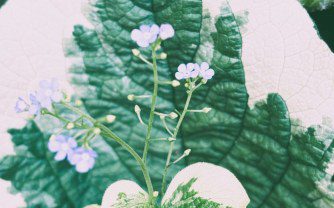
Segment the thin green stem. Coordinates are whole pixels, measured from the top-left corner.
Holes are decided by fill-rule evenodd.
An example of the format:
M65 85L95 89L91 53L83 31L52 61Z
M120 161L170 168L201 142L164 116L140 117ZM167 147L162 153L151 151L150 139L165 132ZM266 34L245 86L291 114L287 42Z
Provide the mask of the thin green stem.
M174 141L171 141L170 144L169 150L163 174L162 185L161 191L162 195L165 193L166 187L166 181L168 170L170 166L171 156L173 151L174 145ZM184 108L180 117L177 124L176 128L174 129L173 138L177 139L176 138L180 127L183 121L188 109L190 101L192 96L193 90L190 90L188 94L186 102Z
M149 148L149 144L150 140L152 127L153 125L154 117L154 113L156 105L156 100L158 92L158 74L156 57L156 53L155 49L156 45L153 45L152 50L153 69L154 86L151 104L151 108L149 118L147 132L145 140L145 143L143 155L143 160L145 164L146 162L147 156Z
M141 169L146 183L149 195L149 203L152 204L153 202L153 186L146 165L139 155L124 141L116 135L108 128L102 124L98 122L93 118L80 110L64 102L60 103L65 107L81 116L85 118L95 125L96 127L101 129L101 135L107 138L112 139L118 143L124 148L133 156L140 166Z
M141 169L146 183L149 195L149 202L152 206L153 200L153 187L149 174L148 170L145 163L142 159L135 151L135 150L120 138L113 133L110 129L105 126L101 124L98 124L97 127L101 129L101 135L107 138L111 138L118 143L124 148L133 156L140 166Z

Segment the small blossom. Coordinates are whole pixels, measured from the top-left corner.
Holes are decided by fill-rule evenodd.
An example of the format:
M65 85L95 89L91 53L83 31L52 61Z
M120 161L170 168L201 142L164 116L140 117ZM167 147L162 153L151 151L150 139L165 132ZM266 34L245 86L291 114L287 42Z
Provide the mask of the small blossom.
M160 31L159 35L162 40L165 40L174 36L175 32L172 26L173 25L167 24L162 24L160 27Z
M136 29L132 30L131 35L131 39L135 41L140 47L148 47L151 43L155 42L158 36L159 32L159 27L155 24L151 25L153 26L146 25L142 25L139 29Z
M48 149L52 152L56 152L55 159L55 160L59 161L64 160L67 156L68 158L69 154L73 151L73 149L77 147L77 142L71 137L63 135L58 135L56 136L52 136L49 141L48 145Z
M28 104L22 97L19 97L16 103L15 108L16 113L20 113L23 112L28 111L30 106Z
M195 70L198 70L199 76L206 80L207 80L211 79L214 75L215 74L213 69L210 68L208 63L206 62L202 62L200 66L197 64L196 63Z
M36 94L30 94L29 96L30 102L29 113L32 115L39 115L41 111L42 107L40 103L37 98Z
M85 149L81 147L79 147L72 151L68 156L68 160L70 163L71 164L75 166L77 172L81 173L85 173L87 172L94 167L95 161L95 160L97 157L97 153L93 150L89 149Z
M194 69L195 65L192 63L188 63L187 65L183 64L180 64L178 67L178 72L175 73L176 80L177 79L179 80L183 79L194 78L198 76L199 71Z
M43 108L45 108L50 109L51 107L52 102L60 102L62 98L62 94L59 89L59 85L57 80L55 79L50 80L52 81L43 80L39 83L39 87L40 87L39 91L37 91L36 95L37 99L40 103Z

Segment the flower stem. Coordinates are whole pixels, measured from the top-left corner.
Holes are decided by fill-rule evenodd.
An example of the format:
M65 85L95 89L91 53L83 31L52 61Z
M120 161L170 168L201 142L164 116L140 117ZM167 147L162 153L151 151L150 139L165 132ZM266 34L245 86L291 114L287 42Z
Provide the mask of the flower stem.
M146 162L147 156L149 148L149 144L150 140L152 127L154 119L154 115L156 103L156 100L158 92L158 74L156 56L156 44L154 44L152 48L153 71L154 85L153 94L152 96L151 107L148 124L147 132L145 140L145 144L143 154L143 160L145 164Z
M170 166L171 157L173 150L175 141L171 141L170 144L169 151L167 157L166 163L163 174L162 185L161 191L162 195L165 193L166 189L166 181L168 170ZM177 139L176 138L180 127L183 121L188 109L190 101L192 96L193 90L190 90L188 94L186 102L183 110L173 134L173 138Z
M146 183L149 195L149 202L151 206L153 202L153 186L145 163L142 159L131 146L130 146L123 140L116 135L108 128L102 124L98 122L93 118L80 110L64 102L60 103L65 107L81 116L85 118L95 125L97 127L101 129L101 135L105 137L106 138L112 139L115 141L128 151L135 159L140 166L142 172Z

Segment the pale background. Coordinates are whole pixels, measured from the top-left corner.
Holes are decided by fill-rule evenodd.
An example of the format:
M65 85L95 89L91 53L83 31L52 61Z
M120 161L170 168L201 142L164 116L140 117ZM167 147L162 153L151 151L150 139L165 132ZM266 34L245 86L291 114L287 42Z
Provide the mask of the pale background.
M334 119L334 102L334 57L325 44L318 37L312 23L305 10L300 6L296 0L247 0L232 0L231 5L236 12L246 9L249 11L249 22L243 29L243 55L248 91L250 95L250 104L265 97L269 92L278 92L285 98L292 116L301 120L304 125L320 124L325 116ZM12 145L6 132L9 127L19 127L25 124L23 118L14 113L13 107L18 96L27 95L27 90L32 89L36 86L39 80L54 77L63 80L64 88L70 90L67 84L66 70L69 64L64 57L62 49L62 41L64 37L70 37L73 25L79 23L89 25L81 13L82 0L10 0L0 11L0 124L0 156L13 153ZM7 193L8 182L0 181L0 200L2 208L13 208L25 205L20 195L13 196ZM215 1L204 0L205 6L215 13L219 12L220 4Z

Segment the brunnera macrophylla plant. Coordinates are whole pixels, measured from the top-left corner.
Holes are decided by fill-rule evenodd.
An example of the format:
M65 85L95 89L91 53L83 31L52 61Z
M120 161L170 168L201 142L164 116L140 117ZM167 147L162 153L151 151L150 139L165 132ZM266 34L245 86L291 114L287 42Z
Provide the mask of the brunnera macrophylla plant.
M57 114L67 119L60 124L56 121L58 129L48 127L56 120L46 114L29 121L23 129L9 129L17 154L7 156L0 160L0 178L11 181L16 192L22 193L29 207L84 207L91 204L101 204L102 197L108 186L117 187L125 183L114 183L121 180L132 181L133 187L141 187L140 195L121 191L117 196L117 204L122 206L128 202L142 204L148 202L149 193L141 167L130 153L119 144L121 140L110 139L110 132L100 126L92 125L96 121L109 129L137 152L142 160L149 121L154 83L152 50L153 42L146 47L138 47L137 40L143 33L147 35L142 44L152 41L150 30L153 22L159 27L169 22L174 28L174 37L163 40L156 50L156 58L158 69L158 95L147 156L145 161L157 200L167 197L166 206L172 202L178 205L190 202L190 207L222 204L227 204L229 200L216 200L216 193L232 193L226 189L218 191L201 190L203 177L191 174L179 183L172 178L180 171L188 167L193 172L199 172L192 164L205 161L228 169L238 178L250 198L249 207L308 207L331 207L334 201L331 189L331 175L325 172L327 164L333 156L332 131L318 126L302 127L292 119L283 96L278 93L269 93L265 99L258 99L254 106L248 105L252 98L248 96L247 79L249 75L242 62L242 51L244 44L240 30L245 21L238 21L236 14L225 0L177 0L173 1L95 0L85 10L92 27L75 25L71 40L64 41L65 54L73 64L70 68L71 82L80 101L74 96L68 104L95 119L91 121L87 118L74 123L90 128L93 133L86 137L87 128L81 129L73 124L67 125L79 118L78 113L67 108L61 103L53 102ZM84 173L77 172L77 167L69 162L68 156L60 162L54 159L59 151L50 151L48 145L52 134L75 138L79 147L96 151L93 167L84 165L88 171ZM187 113L175 139L171 135L179 120L189 91L189 83L197 79L191 77L199 66L209 78L212 74L210 67L214 72L213 77L193 92ZM177 162L169 167L165 168L171 141L174 141L170 163ZM165 196L161 191L165 169L167 173ZM20 102L20 106L30 105L28 99L21 98L27 102ZM267 4L272 11L280 4ZM202 83L203 78L199 75L195 86ZM139 30L133 35L134 41L130 35L134 29ZM155 31L153 38L162 39ZM177 184L178 188L171 190L172 184ZM141 29L140 25L149 25ZM171 199L167 193L173 193Z
M173 37L175 32L171 24L156 25L141 25L139 29L134 29L131 33L131 38L141 48L151 48L151 59L142 54L140 49L132 49L133 55L147 64L147 68L153 72L154 87L151 95L136 95L130 94L126 97L131 101L138 99L150 99L151 104L148 121L143 120L140 105L134 105L134 110L141 125L145 126L147 130L146 136L143 140L144 145L143 156L138 155L137 151L121 138L116 135L113 130L105 126L102 122L117 122L115 115L108 115L101 120L97 120L71 103L71 98L61 91L56 79L41 81L38 90L29 94L29 100L19 97L15 106L16 113L28 112L37 118L44 116L51 116L63 122L63 128L51 136L47 145L50 152L54 153L54 160L59 161L67 160L69 164L73 166L78 173L86 173L94 168L95 160L98 155L91 146L97 136L101 136L115 141L131 155L141 169L146 185L147 193L133 182L117 182L109 187L102 202L102 207L157 207L159 194L163 197L161 207L165 207L193 205L197 207L246 207L249 202L248 196L240 183L232 173L220 167L204 163L200 163L190 166L182 171L178 175L188 175L188 181L181 180L177 175L166 193L168 171L176 164L191 154L191 149L187 149L180 157L172 161L172 156L175 142L178 138L178 134L185 117L189 113L210 113L211 108L207 107L200 109L189 109L192 95L214 77L214 71L207 62L197 63L180 63L175 74L175 80L159 80L159 72L158 59L166 59L167 54L160 51L162 42ZM147 159L149 155L150 142L169 142L169 149L166 153L166 160L161 181L161 190L156 190L151 181ZM159 85L170 85L174 87L182 87L186 92L185 104L182 111L160 112L156 110ZM152 138L152 128L157 122L162 123L169 138ZM60 113L62 107L77 115L73 120ZM197 192L192 187L197 189L202 186L211 188L201 194ZM178 119L175 127L170 126L165 119ZM223 197L216 199L210 195L210 191ZM153 117L160 117L159 121ZM211 183L206 179L210 178ZM180 198L180 194L184 196Z

